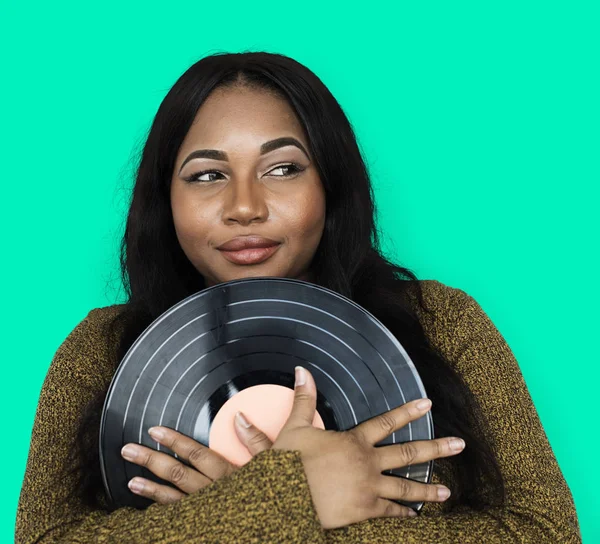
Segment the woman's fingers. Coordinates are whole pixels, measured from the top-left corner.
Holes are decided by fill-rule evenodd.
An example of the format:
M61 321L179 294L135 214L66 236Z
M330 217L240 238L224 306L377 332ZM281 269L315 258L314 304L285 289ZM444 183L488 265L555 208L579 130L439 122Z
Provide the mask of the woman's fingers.
M240 440L246 447L250 453L253 456L265 450L270 449L273 443L266 434L263 433L248 421L241 412L236 412L235 425L236 432Z
M375 508L375 513L372 517L398 517L402 518L407 517L416 517L418 514L413 509L383 498L378 498Z
M158 477L173 484L186 493L192 493L220 478L231 474L238 468L218 453L208 448L189 437L172 429L160 426L149 429L150 436L156 441L172 450L178 457L137 444L128 444L122 451L123 457L132 462L145 467ZM252 455L271 447L271 440L263 433L252 425L248 428L236 425L237 434ZM172 492L170 486L161 486L148 480L137 478L145 483L146 493L148 489L164 503L180 499L182 494L176 490ZM191 467L181 461L189 463Z
M425 415L431 406L431 401L428 399L418 399L408 403L372 418L358 425L349 431L357 434L364 438L368 443L373 445L381 441L410 422L416 420Z
M450 490L446 487L442 485L430 484L426 484L397 476L381 475L376 482L377 495L382 498L400 500L411 502L444 502L450 495Z
M381 471L404 467L415 464L426 462L433 459L446 457L458 454L464 449L465 444L462 439L454 437L429 440L422 440L407 442L402 444L388 445L375 448L376 453Z
M138 495L151 499L160 504L167 504L178 501L185 496L185 494L169 486L161 485L143 478L135 477L130 481L128 485L131 490Z
M122 453L124 458L138 465L145 467L157 476L164 480L175 484L178 488L186 493L191 493L212 483L211 479L196 470L185 465L171 455L148 448L144 446L133 444L128 444L123 448Z
M294 398L291 412L286 422L285 427L289 429L299 427L312 426L312 424L316 410L317 396L316 384L313 375L305 368L298 365L295 370Z
M212 481L219 479L234 472L237 468L221 455L191 438L172 429L165 427L154 427L148 430L152 438L161 444L166 446ZM188 473L184 474L179 474L184 479ZM169 477L167 480L172 481Z

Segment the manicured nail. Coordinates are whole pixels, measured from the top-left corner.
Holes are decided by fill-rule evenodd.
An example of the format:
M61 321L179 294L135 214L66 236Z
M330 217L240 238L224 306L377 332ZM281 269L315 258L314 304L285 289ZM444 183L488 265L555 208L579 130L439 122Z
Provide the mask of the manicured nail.
M420 401L419 401L416 406L419 410L424 410L428 409L431 405L432 403L430 399L424 399Z
M139 492L143 491L144 487L144 485L141 481L134 478L128 483L128 487L133 491L135 492Z
M297 386L301 386L305 384L306 382L306 373L304 368L300 366L296 366L295 369L295 385Z
M159 427L150 427L148 431L150 435L151 436L155 439L160 440L164 438L165 434L164 430Z
M411 517L416 517L417 515L417 514L414 510L410 509L409 508L408 516Z
M242 413L238 411L236 414L236 422L240 425L248 429L251 425L246 419Z
M121 451L122 455L125 459L132 460L136 458L137 454L137 449L135 446L131 445L127 445L123 447Z
M454 438L449 441L449 443L450 449L454 451L460 451L465 447L465 443L464 440L458 438Z
M442 486L438 486L437 494L439 499L446 499L450 496L451 492L448 488Z

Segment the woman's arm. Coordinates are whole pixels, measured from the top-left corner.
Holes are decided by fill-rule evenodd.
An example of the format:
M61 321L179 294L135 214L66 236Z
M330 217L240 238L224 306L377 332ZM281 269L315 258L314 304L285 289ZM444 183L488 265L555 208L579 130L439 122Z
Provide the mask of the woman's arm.
M111 307L94 310L79 324L58 349L42 387L33 428L29 454L17 512L15 539L18 544L63 542L76 543L92 542L103 543L204 542L317 543L324 542L324 532L316 516L299 451L267 450L257 455L248 463L232 474L172 504L164 505L153 503L145 511L126 506L111 513L101 509L93 510L76 499L65 501L65 497L75 484L74 478L60 478L73 445L83 406L112 377L106 356L107 339L101 332Z
M442 513L426 516L427 504L421 517L407 519L381 518L327 531L327 543L416 543L426 542L470 544L520 542L579 543L581 539L577 517L572 497L546 436L514 355L500 333L476 301L463 291L436 282L425 282L424 293L427 303L427 292L446 299L434 321L429 326L435 344L458 369L480 402L489 427L497 443L497 455L505 480L507 496L505 508L482 513L471 511L449 515Z

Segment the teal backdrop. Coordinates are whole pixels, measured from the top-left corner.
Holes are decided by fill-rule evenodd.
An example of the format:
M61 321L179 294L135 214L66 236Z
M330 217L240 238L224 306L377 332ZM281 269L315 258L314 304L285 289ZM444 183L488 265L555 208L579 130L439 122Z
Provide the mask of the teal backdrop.
M186 2L108 1L98 4L0 0L2 146L3 350L1 410L5 424L0 542L12 542L16 509L40 389L53 355L68 334L90 309L121 302L116 255L126 208L134 160L161 100L180 74L201 57L219 51L263 50L287 54L311 68L335 95L352 121L372 175L387 253L422 279L435 279L470 293L490 316L515 353L555 453L574 496L585 543L600 542L593 458L598 442L598 289L599 127L599 4L595 2L371 2L351 8L347 2Z

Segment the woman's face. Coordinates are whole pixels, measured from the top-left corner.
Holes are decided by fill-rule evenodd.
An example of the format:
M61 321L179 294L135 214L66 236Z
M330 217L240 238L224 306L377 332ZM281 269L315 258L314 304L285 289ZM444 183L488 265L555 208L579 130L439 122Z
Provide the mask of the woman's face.
M204 278L207 287L239 278L265 276L312 280L310 265L321 238L325 220L325 193L308 148L307 136L288 102L266 91L238 87L216 89L201 106L178 152L171 182L171 206L177 238L186 256ZM261 263L237 264L226 258L227 254L216 248L234 237L254 235L280 242L273 254ZM289 140L267 146L261 150L261 146L282 138ZM294 139L302 148L291 144Z

